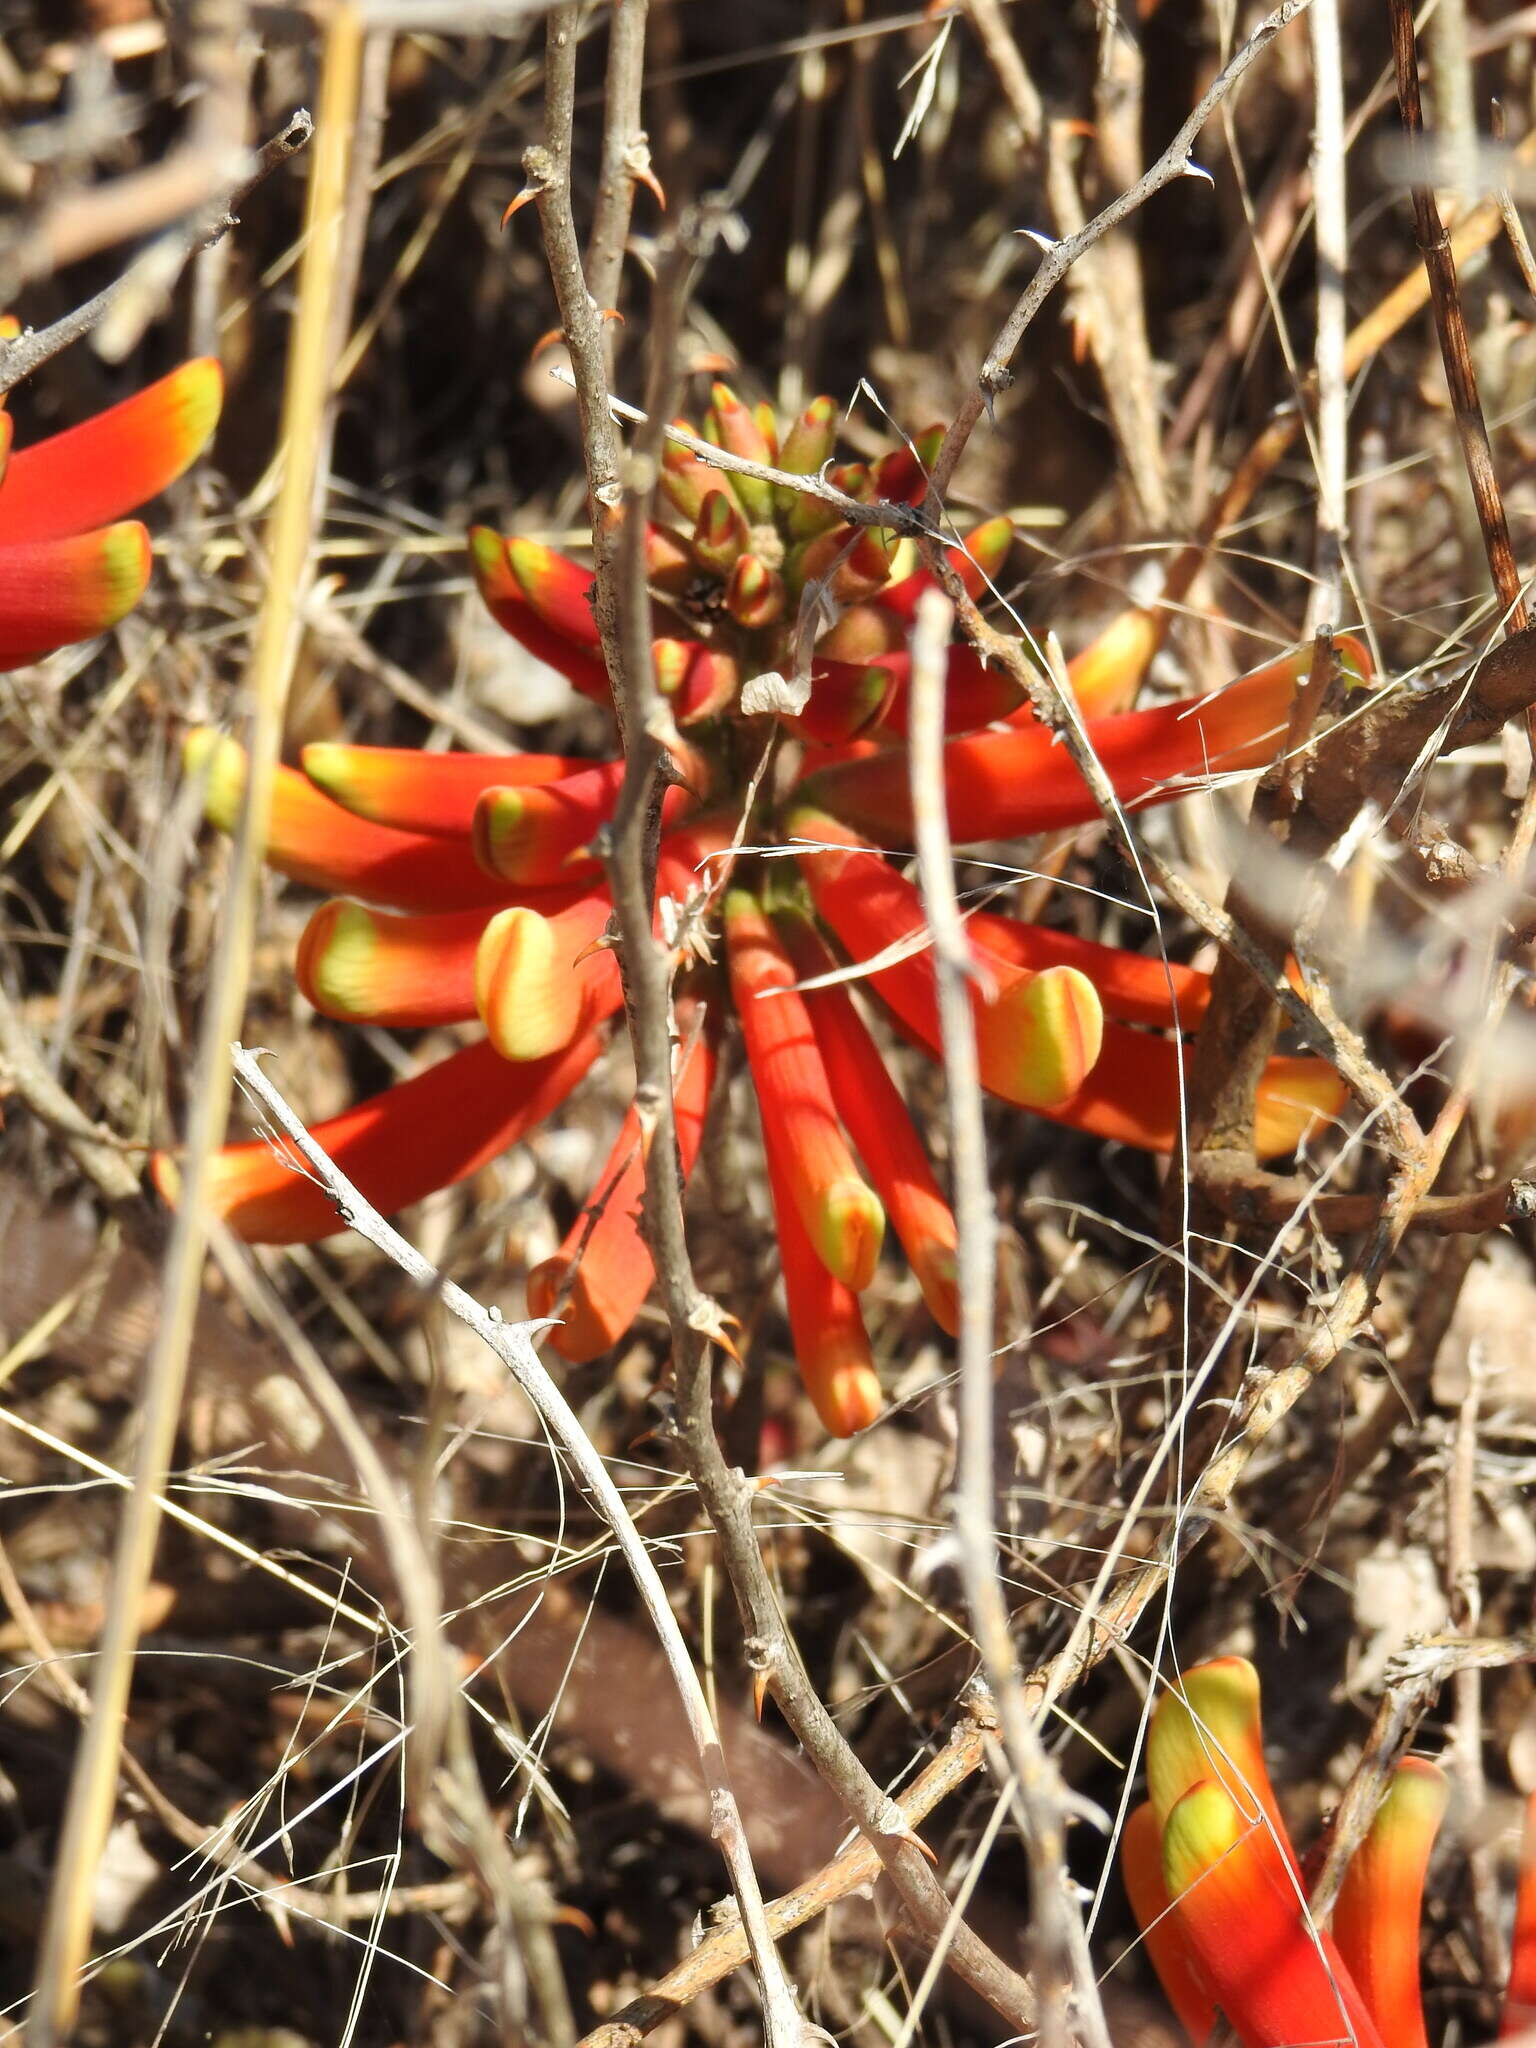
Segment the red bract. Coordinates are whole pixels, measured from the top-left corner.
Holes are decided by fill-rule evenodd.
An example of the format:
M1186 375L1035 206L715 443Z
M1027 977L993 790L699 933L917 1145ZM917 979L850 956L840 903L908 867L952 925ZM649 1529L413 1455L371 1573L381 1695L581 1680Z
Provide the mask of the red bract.
M12 418L0 411L0 668L19 668L64 645L93 637L121 619L141 597L150 571L150 541L144 526L121 516L163 490L193 462L213 431L222 397L222 378L218 363L205 359L188 363L144 391L76 427L12 454Z
M887 1220L939 1324L956 1327L956 1226L935 1170L862 1008L867 995L928 1055L942 1048L921 897L863 829L900 841L906 830L908 634L928 574L909 539L843 522L816 496L724 471L672 445L661 484L676 521L647 531L655 676L676 728L668 737L679 784L661 806L657 928L674 948L679 1016L678 1141L685 1172L699 1151L716 1055L733 1014L759 1112L793 1345L813 1401L829 1429L863 1428L881 1408L859 1297L882 1260ZM623 997L601 850L623 776L619 757L426 754L321 743L280 774L265 831L268 864L325 895L298 948L299 987L327 1015L394 1028L482 1023L488 1040L326 1127L363 1194L387 1209L470 1171L558 1107L616 1023ZM969 923L978 969L972 1010L982 1077L993 1094L1082 1130L1144 1147L1171 1147L1179 1121L1181 1044L1209 998L1206 976L983 909ZM959 641L948 658L950 822L957 840L1089 816L1092 806L1066 755L1024 711L1009 677ZM534 1309L569 1318L552 1342L570 1359L590 1358L623 1337L653 1278L638 1222L644 1130L631 1115L566 1243L529 1280ZM1132 801L1160 800L1209 769L1267 759L1308 657L1290 656L1203 703L1090 721L1090 735ZM470 561L487 606L513 636L595 700L609 702L588 571L538 543L474 529ZM245 1236L291 1241L340 1227L311 1184L247 1147L221 1161L216 1201ZM832 456L836 408L817 399L780 441L770 418L717 385L703 433L719 447L799 476L819 472ZM1274 1060L1260 1089L1255 1143L1266 1156L1292 1148L1313 1117L1340 1107L1339 1081L1316 1061ZM245 760L235 742L202 732L187 747L212 819L228 829L240 809ZM1105 701L1132 693L1145 659L1146 632L1111 630L1079 659L1084 691ZM922 499L928 436L884 463L828 470L849 497ZM753 781L776 718L741 712L741 682L773 673L809 689L803 709L776 716L782 744L772 775ZM953 559L978 594L1003 570L1013 529L997 518L975 528ZM748 846L794 850L794 860L730 854L740 826Z

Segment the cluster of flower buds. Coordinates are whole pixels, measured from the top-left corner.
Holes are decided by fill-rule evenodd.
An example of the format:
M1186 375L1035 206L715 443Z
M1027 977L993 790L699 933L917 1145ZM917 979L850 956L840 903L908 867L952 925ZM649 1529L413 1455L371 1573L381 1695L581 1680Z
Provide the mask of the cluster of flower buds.
M11 414L0 409L0 669L20 668L65 645L92 638L118 622L138 601L147 585L152 555L145 526L122 516L159 493L184 472L209 440L218 419L223 387L218 363L200 358L186 364L136 395L70 429L13 453Z
M869 1013L930 1055L941 1051L935 978L921 897L887 849L910 845L912 815L906 747L911 621L930 574L894 530L843 524L824 500L673 447L662 484L682 522L649 533L656 676L674 711L673 778L660 821L657 930L709 935L678 950L677 1095L683 1168L697 1158L722 1031L737 1031L756 1093L794 1351L825 1426L845 1434L874 1420L882 1398L858 1297L874 1277L888 1222L938 1323L955 1328L955 1223ZM325 1015L398 1028L481 1021L485 1039L315 1131L364 1194L387 1211L473 1171L556 1109L596 1058L622 1006L607 884L596 851L620 786L620 759L424 753L320 743L280 775L265 848L270 866L327 894L298 947L299 987ZM994 911L976 910L968 927L978 969L972 996L983 1084L1000 1099L1110 1140L1165 1151L1176 1143L1185 1042L1209 998L1206 975ZM1273 756L1310 655L1287 655L1201 701L1128 711L1151 648L1144 614L1128 614L1080 656L1071 671L1089 739L1124 804L1158 803ZM960 641L948 653L944 774L953 838L963 844L1066 830L1098 817L1092 792L1005 675ZM631 1118L562 1250L529 1278L532 1310L565 1318L550 1341L571 1360L592 1358L622 1337L654 1278L635 1212L644 1168ZM595 700L611 702L592 605L593 573L538 543L475 528L469 552L484 600L506 631ZM215 1199L235 1230L266 1242L317 1238L339 1226L319 1191L260 1144L229 1148L217 1165ZM833 454L834 407L817 399L780 440L770 417L717 384L699 444L809 479ZM1280 1156L1343 1102L1339 1079L1316 1059L1275 1057L1259 1085L1255 1148ZM839 489L864 503L920 500L927 437L878 463L831 470ZM228 828L239 809L244 759L233 740L200 732L187 750L214 821ZM1002 568L1013 529L997 518L973 531L956 560L978 593ZM769 671L808 682L797 709L743 710L742 684ZM770 719L785 729L780 771L760 786L754 774ZM744 824L746 845L785 856L731 856ZM1345 642L1346 665L1364 675L1364 650Z
M1348 1863L1329 1932L1318 1928L1307 1910L1307 1879L1290 1841L1264 1761L1258 1676L1246 1659L1227 1657L1196 1667L1162 1697L1152 1717L1147 1750L1148 1800L1129 1815L1120 1854L1127 1893L1159 1981L1192 2043L1207 2043L1221 2015L1245 2048L1289 2048L1303 2042L1352 2042L1363 2048L1427 2048L1419 1967L1420 1917L1428 1859L1447 1803L1448 1782L1436 1763L1410 1756L1398 1765L1370 1832ZM1513 1957L1500 2038L1520 2033L1536 2021L1536 1803L1532 1800L1525 1830Z

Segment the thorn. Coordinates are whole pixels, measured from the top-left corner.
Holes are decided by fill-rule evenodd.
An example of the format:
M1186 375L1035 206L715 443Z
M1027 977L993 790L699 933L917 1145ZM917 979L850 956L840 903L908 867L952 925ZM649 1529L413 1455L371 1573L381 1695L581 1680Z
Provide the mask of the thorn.
M621 325L625 324L624 315L615 309L609 308L603 308L599 310L599 321L615 321Z
M752 1491L757 1492L765 1491L780 1484L780 1476L773 1473L754 1476L750 1483Z
M755 1721L760 1725L762 1721L764 1708L769 1686L769 1673L765 1670L757 1670L753 1674L752 1689Z
M540 195L538 186L528 185L510 201L501 218L500 227L505 230L512 217L526 205L536 200Z
M642 185L653 195L662 211L667 211L667 198L662 184L648 161L641 167L631 169L631 175L634 181Z
M1029 228L1022 228L1014 232L1032 241L1045 253L1049 253L1059 246L1057 239L1039 231Z
M556 1904L551 1911L550 1916L552 1922L574 1927L591 1939L595 1939L597 1934L596 1926L590 1916L580 1909L566 1904Z
M563 344L565 339L563 327L557 326L546 331L538 337L529 353L528 360L530 364L545 350L557 344Z
M1215 188L1215 180L1213 174L1205 168L1195 163L1193 159L1187 158L1181 168L1180 175L1203 180Z
M605 931L592 940L573 958L571 965L573 969L580 966L583 962L605 950L616 950L618 941L616 934Z
M909 1824L888 1830L893 1837L916 1849L936 1871L939 1867L939 1860L936 1853L926 1841Z

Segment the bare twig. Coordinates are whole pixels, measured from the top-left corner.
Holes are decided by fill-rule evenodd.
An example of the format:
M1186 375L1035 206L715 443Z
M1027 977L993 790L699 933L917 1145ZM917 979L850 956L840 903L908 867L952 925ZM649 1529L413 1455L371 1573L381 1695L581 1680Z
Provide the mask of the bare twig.
M674 324L683 281L681 268L657 301L661 332L653 334L651 377L653 421L630 461L627 492L607 386L599 319L581 263L569 188L576 8L560 6L550 15L546 63L546 145L523 159L537 202L577 390L594 541L596 620L625 750L625 773L610 829L609 871L637 1076L635 1107L646 1149L645 1219L672 1327L680 1416L696 1470L713 1440L706 1333L710 1327L692 1278L682 1220L682 1181L676 1146L670 1026L671 953L652 936L655 854L670 715L657 688L652 658L643 541L649 502L659 470L661 403L674 379ZM710 1792L713 1828L725 1859L763 1994L765 2031L770 2048L798 2048L802 2020L763 1915L762 1899L740 1815L702 1692L688 1703ZM610 109L610 127L623 127L624 109Z
M307 110L301 109L260 149L251 172L199 213L175 238L180 248L178 266L199 250L214 247L237 222L238 209L266 178L308 144L315 124ZM37 368L97 326L135 289L136 268L132 266L82 305L44 329L25 332L13 341L0 342L0 395L9 391Z
M650 176L649 146L641 121L641 97L644 66L647 0L616 0L609 17L608 67L604 93L604 130L597 193L585 264L587 288L599 309L616 308L636 179Z
M1048 248L1034 277L989 350L972 393L968 395L951 424L933 467L932 488L936 499L944 500L969 437L981 416L1011 381L1010 362L1042 305L1080 256L1166 185L1194 172L1189 153L1209 117L1279 34L1304 12L1310 0L1282 0L1220 71L1165 150L1131 188L1119 194L1079 232Z
M993 1485L993 1314L997 1224L988 1165L971 989L974 970L955 892L943 773L944 677L954 607L941 592L927 591L919 602L911 645L912 698L909 731L914 837L925 913L932 936L947 1092L958 1261L960 1408L960 1464L954 1511L961 1567L984 1672L996 1701L1031 1868L1030 1955L1039 2008L1039 2037L1047 2048L1059 2048L1068 2039L1068 1997L1074 1974L1065 1863L1065 1803L1055 1769L1024 1706L997 1566ZM1094 2041L1108 2043L1092 1979L1078 1983L1078 2022Z

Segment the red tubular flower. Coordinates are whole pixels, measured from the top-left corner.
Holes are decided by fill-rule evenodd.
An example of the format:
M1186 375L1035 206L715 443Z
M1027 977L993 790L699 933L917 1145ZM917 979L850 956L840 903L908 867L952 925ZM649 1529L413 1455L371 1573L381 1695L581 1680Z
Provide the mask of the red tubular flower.
M471 837L476 858L489 874L520 885L545 885L595 871L599 864L591 846L609 818L624 776L623 760L585 767L562 780L484 789L474 807ZM699 800L691 791L676 786L665 791L662 815L664 828L678 822Z
M1077 1095L1099 1056L1103 1030L1100 998L1092 982L1075 966L1056 964L1034 974L1021 973L1007 962L984 961L996 984L991 992L972 992L982 1085L1004 1100L1045 1112ZM926 940L926 924L916 927L892 907L902 900L900 879L884 862L871 862L856 879L832 828L830 860L816 843L796 854L819 913L858 964L880 956L884 965L870 970L869 979L901 1023L931 1051L942 1053L934 969ZM791 838L819 842L823 822L817 813L796 809L785 823ZM905 947L901 958L888 959L885 948Z
M146 389L74 427L12 454L0 486L0 545L65 537L120 519L125 512L153 498L184 473L205 446L217 422L223 395L223 373L215 360L206 358L190 361Z
M33 543L0 544L0 668L12 669L28 665L60 646L87 639L106 630L133 609L147 585L151 561L149 537L142 524L129 521L75 536Z
M530 1316L559 1316L563 1319L548 1337L554 1348L571 1363L584 1364L619 1342L648 1296L655 1268L638 1222L643 1199L645 1170L638 1115L628 1110L593 1195L577 1217L557 1253L529 1272L527 1289ZM685 1178L690 1174L701 1145L706 1109L716 1070L712 1037L704 1030L683 1048L674 1078L674 1108L679 1157Z
M601 1041L591 1034L541 1061L512 1066L484 1042L469 1047L415 1076L313 1127L312 1135L365 1197L384 1214L391 1214L437 1190L467 1177L522 1138L560 1106L597 1056ZM209 1199L213 1211L247 1242L285 1244L315 1242L347 1227L322 1189L292 1158L264 1140L228 1146L216 1157ZM173 1159L162 1152L153 1159L153 1178L162 1196L174 1205L180 1194L180 1170Z
M1433 1843L1447 1804L1449 1785L1444 1773L1428 1760L1410 1757L1400 1763L1370 1832L1349 1863L1335 1906L1332 1927L1337 1946L1381 2035L1394 2048L1425 2048L1426 2034L1420 1986L1419 1929L1425 1877Z
M1195 1967L1164 1877L1162 1858L1162 1828L1149 1801L1135 1808L1128 1816L1120 1840L1121 1874L1135 1920L1162 1989L1190 2041L1200 2048L1209 2038L1217 2018L1215 2005Z
M301 992L323 1015L394 1028L424 1027L466 1021L476 1016L476 960L481 941L496 912L491 907L418 915L394 915L345 898L324 903L311 917L298 945L294 970ZM582 903L591 895L590 887L528 892L527 908L546 922ZM608 910L604 899L598 929Z
M908 1258L934 1320L952 1335L959 1329L955 1216L940 1190L906 1106L845 986L834 984L800 991L822 1058L836 1109L867 1169L888 1218ZM803 981L826 973L837 965L807 916L792 907L775 911L775 922Z
M1382 2039L1332 1939L1309 1926L1289 1871L1278 1875L1269 1836L1261 1821L1245 1815L1224 1785L1206 1778L1184 1793L1166 1816L1162 1838L1164 1879L1192 1959L1212 1998L1247 2048L1318 2048L1327 2043L1354 2044L1354 2048L1383 2048Z
M1262 1819L1260 1832L1273 1850L1276 1869L1287 1864L1294 1874L1300 1871L1264 1760L1259 1679L1253 1665L1244 1658L1229 1655L1192 1668L1160 1697L1151 1721L1146 1752L1150 1802L1163 1825L1175 1805L1194 1785L1209 1779L1221 1785L1250 1819Z
M145 528L121 515L158 493L185 471L203 447L216 424L222 395L222 374L216 362L198 359L90 420L21 451L10 453L12 419L0 412L0 669L22 666L63 645L95 636L122 618L142 596L150 570L150 546Z
M616 1011L623 999L618 964L612 950L599 945L613 911L607 889L599 887L549 914L522 902L500 911L486 924L478 942L474 974L475 1006L494 1046L509 1061L537 1060L574 1041Z
M880 693L878 717L860 716L870 694L865 664L818 657L812 667L812 696L800 719L800 730L825 742L855 736L877 724L905 738L909 707L910 654L903 650L880 655L875 665L888 684ZM976 651L961 642L950 647L947 661L944 718L945 733L966 734L1004 717L1022 702L1021 692L1002 668L985 666Z
M856 1294L828 1270L804 1226L790 1165L781 1155L778 1133L764 1118L764 1142L771 1197L780 1250L790 1332L802 1380L823 1425L833 1436L848 1437L873 1424L883 1410L883 1397Z
M936 1056L942 1051L934 978L919 894L865 841L823 813L797 808L786 821L787 834L810 843L796 854L819 913L856 964L878 961L865 976L910 1036ZM1021 1058L1027 1045L1005 1000L988 1006L978 1000L982 1079L989 1091L1093 1135L1153 1151L1172 1151L1181 1128L1180 1048L1171 1041L1109 1023L1097 1026L1098 1056L1083 1065L1072 1088L1048 1100ZM1177 991L1180 1024L1198 1019L1208 994L1207 979L1186 967L1164 971L1163 963L980 912L972 921L977 962L1011 990L1028 979L1069 973L1093 987L1096 1002L1112 1015L1170 1021ZM1268 1063L1257 1096L1254 1143L1260 1158L1293 1151L1313 1121L1337 1114L1346 1097L1342 1083L1325 1062L1279 1055Z
M1011 917L982 911L967 914L967 936L983 969L1012 968L1035 974L1061 964L1077 967L1093 982L1106 1014L1123 1021L1164 1025L1192 1028L1202 1016L1209 996L1209 976L1197 970L1145 957ZM826 920L840 931L839 917L856 924L861 943L855 959L926 943L927 921L919 890L893 869L883 855L858 833L827 814L797 808L786 823L791 834L811 842L799 858Z
M317 741L302 749L303 770L310 782L355 816L402 831L456 837L470 833L478 798L489 788L558 784L592 766L580 758L532 753L509 755L427 753L419 749L369 747Z
M505 902L507 889L479 866L467 842L402 832L365 821L333 803L302 774L279 766L264 850L266 864L293 880L329 894L354 894L373 902L405 910L440 910ZM236 829L244 796L247 755L236 741L205 727L190 733L183 747L183 764L188 776L205 782L205 813L209 821L228 833Z
M1162 801L1180 794L1190 778L1263 766L1276 751L1295 690L1311 664L1309 649L1278 659L1208 698L1088 721L1087 736L1119 798L1127 807ZM1097 803L1067 753L1051 732L1032 719L1004 731L981 733L951 741L945 750L945 786L952 831L963 841L1022 836L1081 824L1099 816ZM801 788L805 801L879 837L910 834L912 820L908 762L898 753L880 754L813 773ZM1343 643L1358 662L1366 661L1364 650L1353 641Z
M795 992L796 968L754 895L735 888L725 897L724 916L732 985L764 1128L778 1163L780 1186L792 1197L808 1237L829 1273L856 1292L872 1280L882 1243L885 1219L879 1200L859 1174L845 1140L815 1032L802 998Z
M872 1422L882 1399L855 1293L873 1277L888 1214L939 1324L956 1325L955 1221L857 1000L841 987L798 989L846 957L907 1038L940 1053L935 981L919 894L861 834L869 820L897 844L908 812L904 749L911 613L929 580L909 539L843 523L834 506L786 487L724 472L673 445L660 482L681 520L647 529L654 671L686 782L662 806L656 926L673 952L678 1003L722 1008L712 946L723 924L731 994L759 1101L795 1351L820 1414L839 1432ZM299 986L326 1013L405 1029L481 1019L489 1042L324 1130L337 1144L363 1148L381 1199L401 1201L486 1156L453 1076L492 1076L489 1146L525 1130L540 1073L572 1083L622 999L607 893L593 850L620 796L622 762L520 754L427 756L323 742L278 776L264 847L270 866L332 898L312 915L298 953ZM1152 1148L1172 1146L1179 1119L1180 1035L1199 1020L1209 996L1206 976L979 910L968 932L984 981L971 994L980 1070L991 1093L1087 1131ZM960 642L949 656L946 755L958 837L996 836L1091 814L1066 754L1016 704L1016 685ZM1093 738L1129 802L1171 795L1168 778L1267 758L1307 656L1295 655L1205 701L1094 723ZM633 1122L620 1135L601 1190L557 1255L530 1281L530 1300L546 1308L568 1283L570 1316L556 1348L583 1358L620 1339L652 1277L635 1221L641 1177ZM609 703L588 571L541 545L477 527L469 541L484 601L509 632L600 704ZM330 1224L314 1193L248 1146L226 1155L226 1208L247 1234L313 1235ZM1256 1142L1263 1156L1292 1148L1312 1115L1339 1105L1338 1080L1315 1061L1274 1060L1260 1085ZM741 712L742 679L807 672L813 684L804 712L772 714L819 751L798 790L761 777L765 718ZM779 438L770 416L717 385L703 431L718 447L771 464ZM246 775L240 747L207 732L187 743L213 822L234 824ZM932 444L828 472L851 498L921 495ZM784 436L778 462L792 475L821 470L832 458L837 408L818 398ZM1145 655L1140 614L1102 638L1078 686L1110 694ZM955 567L976 593L1003 567L1013 528L1000 518L971 533ZM685 1166L698 1150L714 1039L679 1077L679 1132ZM807 648L796 598L813 578L836 591L840 614ZM752 850L800 833L822 844L797 850L804 887ZM739 847L723 913L712 858ZM424 1127L404 1133L402 1102Z
M1536 2026L1536 1794L1532 1795L1527 1805L1524 1824L1509 1977L1501 2019L1500 2038L1506 2038Z
M530 602L510 563L508 541L488 527L472 527L468 539L472 570L482 598L495 621L534 656L565 676L579 692L602 704L612 701L605 667L586 639L579 640L550 622L542 610ZM574 624L574 617L567 606L549 606L563 620Z

